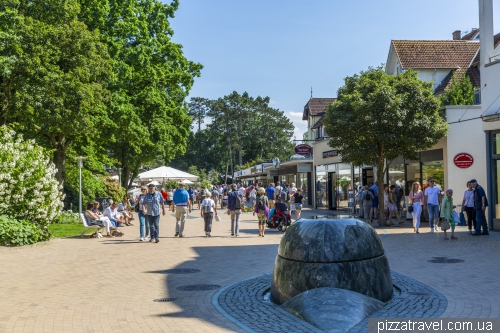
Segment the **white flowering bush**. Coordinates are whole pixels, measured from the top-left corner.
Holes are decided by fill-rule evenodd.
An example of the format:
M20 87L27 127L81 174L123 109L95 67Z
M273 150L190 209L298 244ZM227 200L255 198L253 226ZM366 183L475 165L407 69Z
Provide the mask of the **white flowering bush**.
M34 223L40 232L42 240L48 239L50 235L48 225L56 219L62 208L62 204L58 183L55 177L56 169L54 165L41 147L32 140L23 140L22 136L2 125L0 129L0 212L19 221L26 220Z

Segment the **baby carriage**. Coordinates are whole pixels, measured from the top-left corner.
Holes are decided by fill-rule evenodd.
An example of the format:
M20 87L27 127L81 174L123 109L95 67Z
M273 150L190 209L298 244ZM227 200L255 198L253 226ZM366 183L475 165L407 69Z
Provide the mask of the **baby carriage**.
M283 232L285 232L287 228L291 222L291 218L290 214L287 210L287 207L285 203L277 202L274 208L270 210L269 217L267 223L267 227L273 229L277 229Z

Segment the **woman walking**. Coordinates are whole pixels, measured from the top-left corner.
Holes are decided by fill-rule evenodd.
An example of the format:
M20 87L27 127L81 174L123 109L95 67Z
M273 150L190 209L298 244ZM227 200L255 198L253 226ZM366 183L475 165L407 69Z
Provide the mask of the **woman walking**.
M447 240L448 238L446 232L446 230L450 227L451 227L451 239L458 239L454 236L455 222L452 213L455 206L453 206L453 201L452 194L453 196L453 191L452 189L448 189L447 191L446 189L446 195L443 199L441 205L441 217L443 217L449 222L450 226L444 225L446 226L441 225L441 227L444 232L444 239Z
M258 190L256 198L256 205L253 214L254 217L257 212L258 222L259 232L259 236L264 237L264 233L267 220L269 216L268 198L267 198L265 190L262 186Z
M412 186L412 190L410 191L409 198L409 205L412 205L413 209L412 215L413 221L414 232L419 233L420 221L424 196L419 182L414 182Z
M296 216L296 220L300 219L301 212L305 199L302 194L302 189L301 191L300 187L294 195L295 210Z
M205 193L205 198L201 203L202 208L201 213L201 217L205 218L204 219L204 228L206 237L211 237L211 231L214 212L216 216L217 214L216 206L214 200L211 199L211 195L210 191Z
M462 210L463 212L464 210L467 215L469 234L472 234L472 227L476 228L476 211L474 205L474 190L471 183L467 181L467 189L464 193L463 201L462 202Z
M139 209L138 213L140 224L140 241L143 241L148 238L150 229L149 225L149 221L147 217L143 214L142 208L143 204L141 202L142 200L145 196L147 192L147 187L142 185L141 190L141 194L138 195L135 200L137 206L138 205L139 205Z

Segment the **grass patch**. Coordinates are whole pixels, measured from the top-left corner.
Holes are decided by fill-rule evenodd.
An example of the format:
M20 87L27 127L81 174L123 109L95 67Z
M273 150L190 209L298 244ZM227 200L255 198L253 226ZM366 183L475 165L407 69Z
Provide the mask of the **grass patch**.
M77 236L81 235L83 229L83 225L81 224L50 224L49 227L50 230L53 238L60 238ZM85 233L87 234L91 234L96 230L89 230Z

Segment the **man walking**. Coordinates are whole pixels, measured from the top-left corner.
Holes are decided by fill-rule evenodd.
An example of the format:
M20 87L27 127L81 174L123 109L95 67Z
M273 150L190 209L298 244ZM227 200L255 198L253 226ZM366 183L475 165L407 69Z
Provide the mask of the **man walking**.
M148 219L150 227L150 233L151 237L150 242L159 243L159 231L160 209L161 205L163 217L166 213L165 206L163 198L160 192L156 190L155 184L148 184L149 192L145 196L141 198L141 203L143 211L143 215Z
M231 236L239 236L239 223L241 211L241 207L242 199L239 194L237 190L237 185L232 183L232 190L228 196L228 213L230 214L231 222Z
M276 199L276 194L274 186L274 182L273 184L272 182L266 190L266 194L268 198L268 202L269 208L270 209L274 208L274 204Z
M215 206L217 206L219 201L219 198L220 194L218 188L217 190L217 186L213 186L213 188L211 192L212 200L214 200Z
M276 184L275 191L275 197L278 202L281 202L281 194L283 190L283 188L281 186L279 180Z
M474 205L476 212L476 231L471 235L475 236L484 235L489 235L489 232L487 226L485 215L486 208L488 205L488 201L484 190L482 186L478 185L476 179L472 179L470 182L474 190ZM481 234L481 232L481 226L483 230Z
M189 211L190 214L192 210L192 205L189 196L188 191L185 190L183 183L179 183L179 188L175 192L173 197L173 201L175 208L176 218L175 237L184 237L184 231L186 215Z
M440 214L439 213L439 208L441 201L441 196L439 188L436 187L433 178L430 178L427 180L428 186L425 190L424 195L424 210L426 209L428 210L430 227L430 232L433 234L434 230L438 231L438 223Z

